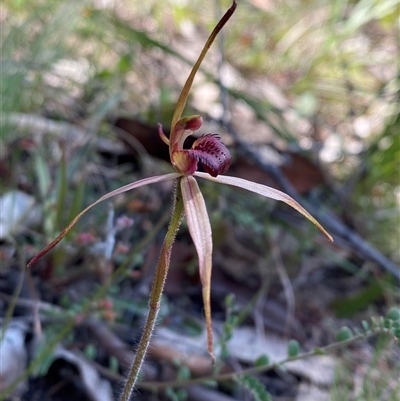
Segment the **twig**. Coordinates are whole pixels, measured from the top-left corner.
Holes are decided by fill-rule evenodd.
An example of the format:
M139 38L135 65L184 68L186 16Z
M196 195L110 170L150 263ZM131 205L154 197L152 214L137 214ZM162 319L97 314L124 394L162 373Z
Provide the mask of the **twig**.
M190 400L193 401L205 401L203 400L212 401L235 401L238 399L227 395L220 392L215 389L207 388L203 386L195 385L196 386L191 386L187 388L187 392Z
M294 357L289 357L275 363L258 366L238 371L221 374L217 376L210 375L208 376L185 380L179 381L179 380L163 382L139 382L137 386L144 389L154 390L155 389L161 389L169 387L173 388L190 386L203 383L210 381L224 382L225 381L232 381L244 375L253 375L266 372L281 367L287 363L312 357L327 353L336 349L342 348L362 339L366 339L377 334L390 334L389 330L379 327L367 333L356 335L346 340L333 343L321 348L315 348L314 350L300 354Z
M60 315L65 315L65 317L68 312L58 306L46 302L34 300L29 298L18 298L14 301L16 306L20 306L25 307L29 309L33 309L36 308L41 311L51 313L56 316L60 317ZM0 298L8 302L13 302L14 296L9 295L2 292L0 292Z
M128 369L132 363L136 355L131 351L131 347L119 338L114 332L110 330L104 322L97 319L90 319L83 324L90 330L92 338L96 341L107 354L116 358L122 370ZM145 362L142 367L142 371L141 372L143 380L151 380L157 378L157 369L152 365ZM126 379L121 375L116 375L115 377L118 382L122 382Z
M61 122L33 114L21 113L8 113L0 116L0 127L4 125L8 124L22 131L29 131L36 135L53 134L58 137L66 139L70 146L75 145L79 145L80 147L96 138L96 148L100 151L108 151L112 150L115 153L121 153L125 150L123 144L102 138L97 138L92 134L96 132L101 121L97 118L91 120L86 123L87 128L79 126L75 124L67 122Z
M285 326L284 333L288 336L290 329L290 321L294 318L295 306L295 297L292 285L281 255L279 247L276 239L270 239L271 251L271 256L279 276L282 285L287 307L285 319Z

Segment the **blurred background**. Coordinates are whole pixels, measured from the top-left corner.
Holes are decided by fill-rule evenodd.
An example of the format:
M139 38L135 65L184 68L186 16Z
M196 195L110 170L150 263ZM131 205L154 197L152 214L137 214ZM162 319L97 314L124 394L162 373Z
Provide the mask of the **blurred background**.
M400 366L398 345L389 335L364 338L370 324L400 302L400 213L399 0L322 1L239 0L236 12L210 50L195 81L184 115L201 114L205 123L196 135L218 133L232 153L233 163L227 174L280 188L301 202L333 236L336 242L330 244L311 223L282 204L224 186L200 181L212 224L214 241L212 303L218 360L211 387L200 379L180 387L178 381L207 376L209 385L212 370L206 347L197 256L184 222L176 242L158 325L135 399L184 401L303 400L398 400ZM61 243L28 272L24 267L30 258L52 240L80 210L107 192L139 179L172 171L167 148L158 137L158 122L167 132L179 93L210 32L231 3L224 0L183 0L147 1L111 0L79 1L7 0L0 5L1 32L0 253L0 303L2 322L0 385L3 399L57 401L82 400L107 401L117 399L125 372L141 334L153 273L170 215L173 183L148 186L125 194L90 211ZM342 325L363 339L347 347L230 381L220 381L220 375L251 368L268 358L273 364L286 360L288 347L298 344L304 352L333 343Z

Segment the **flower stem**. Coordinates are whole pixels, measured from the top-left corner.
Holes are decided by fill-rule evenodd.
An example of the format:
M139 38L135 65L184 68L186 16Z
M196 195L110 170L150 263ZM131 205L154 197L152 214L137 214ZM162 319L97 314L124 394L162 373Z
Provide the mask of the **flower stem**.
M162 294L170 263L171 253L173 244L184 214L184 208L179 179L176 187L172 217L162 246L156 270L155 277L152 287L149 304L149 311L135 358L133 362L124 386L120 401L129 401L136 382L149 345L159 311Z

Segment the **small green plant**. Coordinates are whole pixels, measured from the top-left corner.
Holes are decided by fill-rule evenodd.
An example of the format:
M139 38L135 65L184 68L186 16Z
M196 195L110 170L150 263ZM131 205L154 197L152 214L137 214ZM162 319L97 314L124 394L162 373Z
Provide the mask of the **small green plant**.
M165 136L160 125L159 132L161 139L168 145L171 162L175 172L136 181L106 194L79 213L57 238L41 251L29 262L28 267L32 266L36 261L53 248L62 240L82 216L91 208L101 202L124 192L150 184L170 180L176 180L173 211L169 227L161 250L154 281L150 296L148 315L136 356L131 368L120 401L129 401L147 351L160 307L162 293L169 267L172 247L183 217L186 216L187 224L198 254L200 276L203 288L202 292L203 298L208 340L208 351L215 362L213 343L210 298L212 259L212 238L211 227L204 199L195 178L199 177L208 180L241 188L269 198L287 203L310 220L332 241L332 237L323 228L301 205L285 193L270 187L235 177L220 175L226 172L231 163L231 155L217 134L206 134L195 141L191 149L184 149L184 140L202 126L202 117L198 115L182 118L183 113L194 78L204 58L219 32L231 17L236 9L235 0L230 9L226 12L209 37L184 86L180 95L172 118L170 139ZM198 172L198 162L202 164L206 173ZM257 391L260 400L268 399Z
M376 337L381 351L388 340L392 343L398 341L399 337L396 335L396 331L400 324L400 308L392 308L384 317L372 318L370 322L365 321L361 323L362 329L354 329L354 333L350 328L346 327L341 328L338 332L338 340L322 347L318 347L306 352L300 350L300 346L297 341L291 340L288 345L288 356L280 361L274 362L270 361L267 355L262 355L255 361L254 366L242 370L226 373L214 373L210 376L195 378L189 378L182 380L175 380L170 382L150 383L143 382L138 384L142 389L155 390L180 388L197 384L213 383L218 382L234 382L242 386L251 391L254 397L258 400L269 400L270 395L256 375L273 370L278 370L284 368L287 363L292 361L305 359L320 355L326 355L347 347L357 342L370 339L372 337Z
M350 399L356 401L373 401L383 399L393 401L397 400L400 388L399 383L397 378L400 365L396 356L395 344L399 337L395 327L400 323L399 308L391 308L385 316L377 319L372 319L371 323L364 321L362 323L362 330L355 328L353 333L348 327L340 329L339 333L347 332L351 336L347 339L337 344L347 345L361 338L367 338L375 334L379 335L368 345L364 345L363 367L357 374L357 381L348 380L353 377L355 365L357 363L351 350L346 350L338 362L338 367L336 371L335 385L332 387L331 394L332 401L337 401L345 399Z
M288 355L291 357L295 357L299 355L300 351L300 345L298 341L296 340L291 340L288 345Z
M337 334L336 338L338 342L342 341L345 341L351 339L353 336L353 334L350 329L346 326L345 326L341 328Z
M239 378L238 377L238 382L246 388L251 391L256 401L272 401L270 394L266 391L264 384L260 382L260 381L257 377L246 375L244 375Z

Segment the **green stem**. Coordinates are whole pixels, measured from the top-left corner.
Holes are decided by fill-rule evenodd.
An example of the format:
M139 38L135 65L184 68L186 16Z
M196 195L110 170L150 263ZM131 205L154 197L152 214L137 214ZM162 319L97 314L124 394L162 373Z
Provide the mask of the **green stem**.
M22 250L21 255L21 273L14 291L10 299L2 325L0 333L0 345L3 340L9 324L11 322L15 308L21 292L24 281L25 275L25 260L26 260L24 252Z
M148 314L136 355L131 367L121 396L119 401L129 401L136 382L149 345L150 341L155 325L160 306L162 294L170 263L171 253L173 244L184 214L184 206L180 187L179 183L179 179L175 194L173 211L169 227L164 240L156 270L155 277L152 287L149 304L149 310Z

